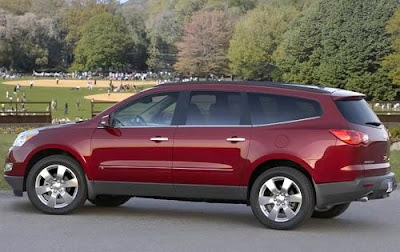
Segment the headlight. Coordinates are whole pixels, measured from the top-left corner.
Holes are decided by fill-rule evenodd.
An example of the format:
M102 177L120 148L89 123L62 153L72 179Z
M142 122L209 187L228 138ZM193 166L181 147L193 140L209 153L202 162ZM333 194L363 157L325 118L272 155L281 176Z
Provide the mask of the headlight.
M19 134L13 144L13 146L21 147L19 146L21 146L30 139L39 134L39 131L37 130L27 130L29 131L25 131Z

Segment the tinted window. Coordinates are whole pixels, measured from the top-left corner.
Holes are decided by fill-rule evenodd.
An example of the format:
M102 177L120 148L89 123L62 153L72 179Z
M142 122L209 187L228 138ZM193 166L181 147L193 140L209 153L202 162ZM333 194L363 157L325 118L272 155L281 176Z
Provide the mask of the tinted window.
M343 116L349 121L356 124L372 124L376 123L380 124L380 120L369 106L367 102L363 99L361 100L351 100L337 101L336 104Z
M149 126L160 126L171 125L178 97L178 93L167 93L169 94L155 95L147 96L140 99L123 108L116 113L114 117L114 121L115 127Z
M320 104L316 101L312 100L293 97L276 95L262 94L249 94L249 105L251 113L252 121L254 125L278 123L288 121L298 120L320 116L322 114L322 110Z
M241 97L240 93L220 92L215 92L199 91L197 92L192 92L186 120L186 125L240 125Z

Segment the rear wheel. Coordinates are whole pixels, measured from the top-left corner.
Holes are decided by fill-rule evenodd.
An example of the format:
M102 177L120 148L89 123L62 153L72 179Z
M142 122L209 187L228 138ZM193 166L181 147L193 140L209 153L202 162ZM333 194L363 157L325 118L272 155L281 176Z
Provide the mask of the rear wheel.
M350 204L351 203L344 203L346 204L342 204L329 207L321 209L316 208L313 213L312 216L314 218L325 218L325 219L329 218L333 218L338 216L345 212L348 208Z
M301 224L310 217L313 212L315 204L315 199L312 185L306 176L297 170L289 167L277 167L266 171L257 178L252 187L250 194L250 203L253 212L259 221L266 226L273 229L291 229Z
M90 198L89 200L91 203L97 206L108 207L114 207L119 206L127 202L131 197L129 196L114 196L98 195L100 196L96 196L96 198L92 200Z
M78 162L76 162L73 158L62 155L55 155L44 158L36 163L32 168L27 177L26 182L26 187L29 199L36 208L45 213L52 214L65 214L74 210L83 205L87 197L87 188L85 176Z

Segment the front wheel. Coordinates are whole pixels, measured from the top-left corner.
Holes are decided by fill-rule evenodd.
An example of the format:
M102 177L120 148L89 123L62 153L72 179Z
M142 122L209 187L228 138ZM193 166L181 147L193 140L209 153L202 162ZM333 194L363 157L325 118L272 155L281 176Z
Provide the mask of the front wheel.
M351 203L344 203L346 204L341 204L325 208L321 209L316 208L313 213L312 216L314 218L320 218L324 219L333 218L338 216L345 212L348 208L350 204Z
M82 206L87 198L87 188L85 176L78 162L70 157L62 155L54 155L42 159L35 164L28 174L26 182L26 187L29 199L36 208L45 213L52 214L66 214Z
M250 197L250 202L252 210L255 215L260 222L269 228L282 230L295 228L309 218L313 212L315 204L315 198L312 185L308 178L304 174L293 168L287 167L277 167L268 170L261 174L256 180L251 188Z

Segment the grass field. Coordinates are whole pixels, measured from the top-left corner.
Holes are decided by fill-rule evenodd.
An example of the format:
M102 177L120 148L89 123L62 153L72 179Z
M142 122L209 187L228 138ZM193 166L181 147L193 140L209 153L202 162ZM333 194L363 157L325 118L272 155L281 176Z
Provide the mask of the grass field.
M107 87L94 88L91 91L86 88L82 88L79 90L74 90L69 87L39 87L35 86L31 89L26 86L22 86L16 97L13 93L14 86L4 84L0 82L0 105L5 104L6 108L8 107L6 100L6 91L8 91L10 95L13 95L13 101L17 101L17 97L22 98L23 92L25 92L27 102L49 102L54 98L57 102L57 110L53 110L52 113L53 118L68 118L71 120L75 120L75 118L81 117L84 119L90 118L90 100L83 98L86 96L107 93ZM29 111L46 111L46 105L30 105L26 105L26 109ZM97 105L100 107L96 107L96 110L101 110L106 108L111 105ZM64 107L67 102L68 104L68 114L64 114ZM145 86L138 86L138 90L142 90L150 85ZM78 111L77 104L78 99L80 102L80 107Z
M4 157L5 157L7 153L9 148L13 142L16 136L15 134L0 134L0 162L1 166L3 166L4 162ZM391 154L391 160L392 170L396 173L397 181L400 181L400 151L392 151ZM8 190L10 189L8 185L4 180L3 175L3 167L0 168L0 190Z
M7 183L5 181L3 177L4 170L3 169L4 159L7 153L9 148L12 144L15 139L16 135L12 134L0 134L0 162L1 166L0 173L0 190L5 190L9 189L9 187Z

